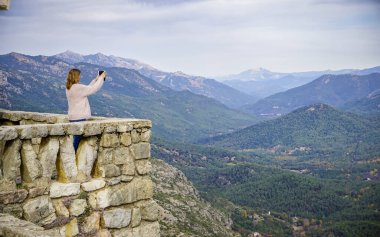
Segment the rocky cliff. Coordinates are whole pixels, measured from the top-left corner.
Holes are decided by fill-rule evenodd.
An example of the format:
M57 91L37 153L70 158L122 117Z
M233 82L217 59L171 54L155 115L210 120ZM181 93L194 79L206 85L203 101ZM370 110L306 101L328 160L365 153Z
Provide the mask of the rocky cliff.
M212 207L211 204L202 199L195 188L182 172L161 160L152 159L152 171L151 175L152 179L155 184L154 193L154 200L163 208L161 211L161 236L165 237L174 236L188 237L193 236L216 236L214 237L241 236L233 231L231 229L232 222L228 215Z

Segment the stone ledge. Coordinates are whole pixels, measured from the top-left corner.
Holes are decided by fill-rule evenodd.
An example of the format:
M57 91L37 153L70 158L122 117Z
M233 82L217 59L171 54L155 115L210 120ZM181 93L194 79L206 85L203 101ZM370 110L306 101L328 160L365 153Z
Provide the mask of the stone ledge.
M45 114L26 112L0 111L0 210L6 214L0 214L0 237L61 236L110 236L114 230L120 230L118 235L130 234L137 237L159 237L159 225L153 200L153 184L148 172L151 170L150 155L151 121L141 119L103 118L99 117L78 123L68 123L66 115ZM83 135L77 151L74 151L72 135ZM8 214L25 220L18 220ZM151 221L157 222L150 226Z
M10 5L10 1L12 0L0 0L0 10L9 10Z
M21 220L10 215L6 214L0 213L0 236L13 237L59 237L61 236L57 230L45 230L44 228L37 225L33 223L23 220Z
M120 119L116 120L106 119L108 120L88 121L77 123L44 124L17 125L13 126L0 126L0 136L1 140L12 140L18 138L23 139L40 138L45 137L49 135L81 135L88 136L99 135L103 133L106 127L113 126L116 128L114 132L126 131L139 128L151 128L152 124L150 120L136 119Z

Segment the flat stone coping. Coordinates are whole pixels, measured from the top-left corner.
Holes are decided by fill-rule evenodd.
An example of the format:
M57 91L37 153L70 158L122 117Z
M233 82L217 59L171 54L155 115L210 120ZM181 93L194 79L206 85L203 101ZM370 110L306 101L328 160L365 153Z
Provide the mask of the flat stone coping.
M41 113L26 112L14 111L0 110L0 119L7 120L15 122L25 120L40 121L41 123L22 125L0 126L0 140L12 140L17 138L22 139L40 138L50 136L77 135L90 136L99 135L103 133L126 132L133 130L133 129L144 128L150 129L152 126L152 122L146 119L118 118L95 117L83 122L69 123L66 115Z

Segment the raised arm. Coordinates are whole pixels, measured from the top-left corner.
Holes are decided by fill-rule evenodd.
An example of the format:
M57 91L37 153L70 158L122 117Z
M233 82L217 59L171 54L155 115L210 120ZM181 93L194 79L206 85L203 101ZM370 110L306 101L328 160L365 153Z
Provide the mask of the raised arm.
M106 76L106 72L101 73L103 74L97 76L90 84L81 88L82 92L81 94L84 96L87 96L92 94L98 91L102 86L104 82L104 77Z
M89 85L93 85L99 78L103 80L103 82L106 75L106 72L105 71L100 75L99 75L94 79L91 81Z

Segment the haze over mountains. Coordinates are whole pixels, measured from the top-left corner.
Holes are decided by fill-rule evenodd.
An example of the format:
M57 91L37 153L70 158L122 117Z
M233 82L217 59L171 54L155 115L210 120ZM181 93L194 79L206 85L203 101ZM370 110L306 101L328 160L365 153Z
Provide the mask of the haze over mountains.
M325 75L307 84L272 95L261 100L252 105L245 106L243 110L256 115L267 116L272 117L288 113L300 107L316 103L325 103L333 106L340 107L347 103L351 103L358 100L370 97L372 93L380 89L380 73L373 73L371 74L362 76L349 74L337 75Z
M261 98L299 86L306 84L318 78L323 75L339 75L343 74L364 75L375 73L380 73L380 67L373 67L375 68L363 69L362 70L356 69L330 70L320 71L302 72L284 73L272 72L266 69L262 68L247 70L240 73L222 77L218 77L217 79L232 87L248 94Z

